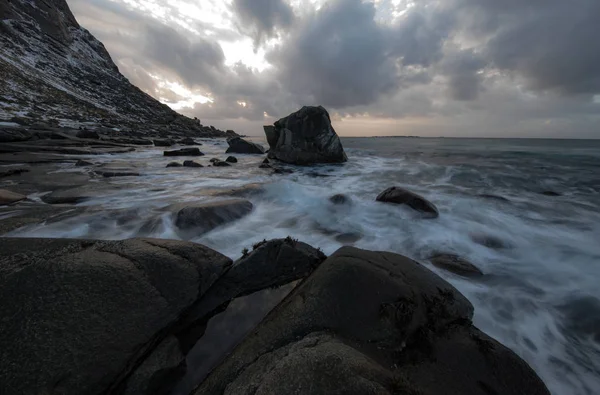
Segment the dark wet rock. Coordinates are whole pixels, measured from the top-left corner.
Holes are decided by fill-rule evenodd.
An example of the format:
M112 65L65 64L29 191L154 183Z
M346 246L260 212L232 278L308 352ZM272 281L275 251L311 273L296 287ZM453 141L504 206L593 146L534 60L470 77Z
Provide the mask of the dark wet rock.
M173 145L173 141L172 140L160 139L156 139L154 140L153 141L154 145L158 147L169 147Z
M179 144L182 145L202 145L201 143L197 142L192 138L191 137L187 137L179 141Z
M499 237L487 234L477 233L473 233L475 234L471 234L471 239L476 243L491 249L504 249L511 248L511 244L502 240Z
M250 142L239 137L234 137L227 140L229 147L226 151L226 153L252 154L264 154L264 149L261 145L254 143Z
M262 163L265 164L269 164L270 162L268 158L265 158Z
M128 137L126 138L111 138L110 140L121 144L136 145L147 146L154 145L154 143L152 140L140 138L134 138Z
M456 255L452 254L437 254L429 259L431 263L435 266L458 275L466 277L479 277L483 275L480 269L471 263L460 257Z
M335 240L342 244L352 244L362 239L362 235L360 233L352 232L345 232L347 233L342 233L335 236Z
M80 187L58 190L42 196L41 200L48 204L76 204L92 198L100 196L107 191L88 185Z
M402 256L390 253L365 251L345 246L320 264L312 274L289 294L231 354L207 377L193 394L222 394L226 395L273 394L457 394L550 395L543 383L531 368L514 353L480 331L472 325L473 308L467 299L448 283L420 264Z
M217 162L213 162L213 166L216 167L227 167L231 166L231 164L227 162L223 161L215 161Z
M279 167L273 169L273 174L290 174L294 172L292 169L283 168Z
M204 203L194 203L194 202L178 204L170 207L171 211L175 212L175 225L180 229L184 231L192 231L196 236L210 231L219 226L241 218L247 215L252 211L253 207L252 203L246 200L237 199L239 200L232 200Z
M204 154L197 148L181 148L183 149L168 151L164 151L164 156L203 156Z
M0 206L3 205L7 205L15 203L26 199L28 197L27 196L7 190L3 189L0 189Z
M329 199L330 202L336 205L341 205L350 204L352 203L351 199L347 195L341 194L332 195Z
M171 162L169 163L168 163L166 167L168 168L173 167L182 167L183 165L181 163L177 162Z
M0 170L0 178L18 175L29 172L31 170L24 168L13 168L5 170Z
M203 331L189 330L198 328L198 324L205 324L207 320L231 301L236 298L254 293L263 289L281 286L306 277L327 258L323 253L308 244L289 238L283 239L276 239L259 243L255 245L253 250L235 262L230 270L220 278L200 302L189 312L184 325L187 329L179 333L178 337L183 345L184 352L188 350L203 333Z
M264 184L256 183L251 183L240 187L227 190L220 190L213 193L210 195L217 196L236 196L243 197L255 195L259 194L264 192Z
M273 167L270 164L266 163L261 163L259 166L259 168L264 169L270 169Z
M197 168L204 167L201 164L191 160L187 160L183 162L183 166L186 167L190 167Z
M298 111L275 122L274 126L265 126L264 128L269 147L269 157L285 162L300 165L308 165L316 163L339 163L347 161L347 157L344 151L340 140L331 124L328 112L322 107L305 106Z
M545 196L556 197L561 196L561 194L557 192L553 191L544 191L540 193Z
M237 158L233 156L228 156L230 157L227 157L225 161L231 163L236 163L238 162Z
M29 140L32 138L32 134L26 131L18 129L0 129L0 143L20 142Z
M140 176L140 173L132 171L95 171L95 173L102 176L106 178L121 177Z
M100 139L100 135L96 131L87 129L82 129L77 132L76 135L77 138L88 139Z
M376 199L377 201L381 202L407 205L413 209L424 214L424 218L437 218L439 215L437 207L423 197L417 194L400 187L390 187L378 195Z
M83 160L78 160L75 165L76 166L81 167L88 166L92 166L95 165L91 162Z
M494 200L502 202L510 202L510 200L502 196L491 194L481 194L477 196L487 199Z
M210 163L214 163L222 161L218 158L211 158L209 161Z
M217 279L231 264L231 260L215 251L197 244L172 240L138 239L119 241L94 241L90 240L3 238L0 242L0 321L6 324L0 325L0 392L6 395L55 393L76 395L81 394L119 393L154 394L152 390L165 383L166 370L182 363L182 355L176 353L176 343L167 333L194 303L201 298Z

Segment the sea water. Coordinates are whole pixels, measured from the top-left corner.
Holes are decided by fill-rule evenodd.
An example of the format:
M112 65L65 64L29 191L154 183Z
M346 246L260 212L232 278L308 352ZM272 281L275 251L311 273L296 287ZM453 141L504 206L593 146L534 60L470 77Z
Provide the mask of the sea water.
M117 156L91 156L85 159L101 164L119 160L135 167L143 175L108 181L117 188L79 205L89 208L81 215L56 222L28 227L12 232L11 236L120 239L138 236L149 219L157 221L149 237L180 238L170 213L162 209L175 202L223 200L215 193L253 183L264 184L264 192L247 198L255 205L252 214L204 234L187 239L207 245L234 259L259 240L291 236L321 249L328 255L347 243L361 248L396 252L420 261L458 288L475 306L474 324L522 356L536 371L554 394L600 394L600 141L501 139L343 138L343 144L350 160L346 164L303 167L287 166L294 173L274 176L269 169L258 169L264 156L236 155L239 161L230 167L165 168L167 163L177 158L165 158L157 147ZM427 198L440 209L439 219L425 219L407 207L377 203L375 197L389 186L402 186ZM465 279L431 266L427 259L438 252L457 254L476 265L486 274L480 279ZM204 140L201 148L208 156L195 159L206 166L210 157L226 158L224 140ZM336 193L349 196L352 204L334 205L328 198ZM66 163L58 172L79 172L83 169Z

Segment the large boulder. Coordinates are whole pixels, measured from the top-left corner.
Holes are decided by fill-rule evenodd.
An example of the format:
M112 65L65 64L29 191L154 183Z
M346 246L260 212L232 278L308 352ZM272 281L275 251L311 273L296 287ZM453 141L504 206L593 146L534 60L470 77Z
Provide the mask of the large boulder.
M217 227L241 218L247 215L252 211L253 207L252 203L246 200L238 199L234 200L230 200L206 203L202 202L190 202L172 205L169 209L175 213L175 225L181 230L187 232L193 232L194 235L199 235L210 231Z
M265 395L286 394L456 394L550 395L548 390L532 369L514 353L480 331L472 325L473 308L467 299L448 283L420 264L402 256L390 253L365 251L345 246L326 260L282 302L262 322L206 379L196 390L195 394L222 394L226 395L257 394Z
M0 240L0 368L0 393L8 395L27 394L59 394L68 395L114 393L154 394L158 383L166 383L171 374L182 375L175 367L181 365L183 356L177 352L178 344L168 337L168 331L209 288L231 264L230 259L206 247L188 242L148 239L136 239L121 241L93 241L89 240L5 238Z
M277 159L284 162L301 165L308 165L316 163L339 163L347 161L347 157L344 151L340 140L331 124L328 112L322 107L305 106L298 111L275 122L274 126L265 126L264 128L267 140L270 146L269 157Z
M264 149L261 145L247 141L238 136L227 139L229 147L226 151L226 153L252 154L264 154Z
M395 204L406 205L419 212L422 213L425 218L437 218L439 214L437 207L432 203L423 197L417 194L400 187L390 187L377 196L376 201Z

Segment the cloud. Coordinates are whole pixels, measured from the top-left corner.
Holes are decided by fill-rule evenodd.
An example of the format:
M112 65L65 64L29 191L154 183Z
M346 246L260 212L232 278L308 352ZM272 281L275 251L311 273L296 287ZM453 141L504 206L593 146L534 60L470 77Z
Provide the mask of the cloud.
M239 19L239 26L240 30L254 39L255 50L265 39L275 36L277 28L287 28L294 22L294 14L290 5L286 2L282 0L234 0L232 5L234 12Z

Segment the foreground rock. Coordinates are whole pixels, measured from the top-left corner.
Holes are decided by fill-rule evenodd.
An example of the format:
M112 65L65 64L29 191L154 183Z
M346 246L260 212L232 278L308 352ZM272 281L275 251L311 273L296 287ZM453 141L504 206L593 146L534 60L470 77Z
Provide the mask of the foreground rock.
M328 112L322 107L312 107L306 106L298 111L275 122L274 126L265 126L264 128L267 140L270 146L269 157L277 159L284 162L301 165L308 165L316 163L339 163L347 161L347 157L344 151L340 140L331 124Z
M399 187L392 187L387 189L377 196L376 200L380 202L409 205L408 206L417 211L423 213L425 218L437 218L439 214L437 207L420 195Z
M458 394L549 395L548 390L530 367L514 353L480 331L472 325L473 308L466 298L449 284L418 263L396 254L366 251L345 246L326 260L272 312L263 321L196 390L194 394L262 394Z
M197 168L204 167L201 164L191 160L187 160L183 162L183 166L186 167L190 167Z
M123 241L99 241L56 239L15 239L5 238L0 240L0 336L0 394L51 394L156 393L156 386L170 381L170 376L182 374L172 366L181 364L181 352L177 353L178 345L166 333L195 301L199 299L231 264L230 259L204 246L186 242L148 239L135 239Z
M26 199L27 197L24 195L7 190L1 189L0 190L0 205L6 205L15 203Z
M219 226L241 218L247 215L252 211L253 207L252 203L246 200L238 199L224 201L205 203L196 203L192 202L179 204L169 207L175 214L175 224L180 230L192 233L196 236L207 232Z
M481 270L471 263L460 257L456 255L450 254L438 254L430 258L431 263L435 266L448 271L464 277L479 277L484 275Z
M254 143L250 142L239 137L234 137L227 140L229 147L226 151L226 153L252 154L264 154L264 149L261 145Z
M183 149L168 151L164 151L164 156L203 156L204 154L197 148L181 148Z

